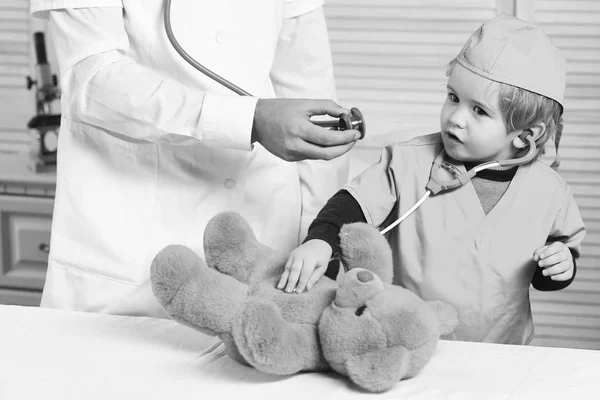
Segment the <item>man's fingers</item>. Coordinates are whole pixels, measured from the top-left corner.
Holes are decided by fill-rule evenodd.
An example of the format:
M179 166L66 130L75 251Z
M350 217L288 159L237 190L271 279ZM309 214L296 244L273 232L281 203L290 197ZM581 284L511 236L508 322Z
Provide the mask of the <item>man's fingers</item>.
M331 160L340 156L348 152L357 143L354 141L348 143L326 147L318 146L307 142L299 143L292 157L297 160L310 159Z
M351 110L343 107L331 100L307 100L307 110L308 116L321 115L328 115L334 117L338 117L344 114L350 114Z
M313 125L315 129L322 131L323 136L327 142L332 143L331 145L319 145L307 140L307 135L297 137L286 142L283 146L279 146L279 148L266 146L267 150L281 159L292 162L308 159L319 160L331 160L344 154L350 150L356 143L356 137L360 136L359 132L355 130L341 131L330 131ZM307 124L312 125L308 121Z
M302 139L305 141L318 146L325 147L347 144L360 139L361 133L357 130L352 129L339 131L330 130L311 123L305 127L303 127L303 132Z

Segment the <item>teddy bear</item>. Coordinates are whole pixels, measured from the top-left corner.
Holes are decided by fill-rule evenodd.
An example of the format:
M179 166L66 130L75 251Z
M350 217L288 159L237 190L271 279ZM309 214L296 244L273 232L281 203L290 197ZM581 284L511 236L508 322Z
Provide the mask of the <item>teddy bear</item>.
M343 226L340 233L341 259L345 271L335 281L324 276L308 291L292 295L276 288L287 260L287 255L258 241L247 221L237 212L223 212L214 216L206 226L203 239L204 259L184 245L168 245L155 256L151 266L151 282L154 295L171 318L203 333L219 337L231 358L269 374L289 375L302 371L334 371L349 378L357 387L370 392L382 392L391 388L399 381L415 376L431 359L441 336L452 332L458 324L456 309L443 301L425 301L406 289L391 284L393 276L391 249L384 237L372 226L365 223L354 223Z

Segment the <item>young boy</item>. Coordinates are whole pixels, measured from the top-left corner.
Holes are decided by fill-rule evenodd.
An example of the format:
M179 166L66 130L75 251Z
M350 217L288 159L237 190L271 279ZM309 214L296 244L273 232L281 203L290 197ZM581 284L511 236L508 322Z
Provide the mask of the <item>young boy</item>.
M457 188L434 195L386 236L392 247L394 260L394 283L409 289L425 299L440 299L452 304L458 309L460 325L449 339L518 344L528 344L533 337L533 324L528 293L530 284L540 290L557 290L569 286L575 275L575 261L579 256L585 229L577 206L567 185L555 171L536 158L525 165L482 170L470 181ZM384 228L406 212L423 196L433 161L441 154L462 173L485 162L518 158L527 150L527 136L531 135L540 149L551 136L558 140L561 134L566 72L566 63L561 53L539 28L511 16L499 15L483 24L470 38L448 69L447 98L441 110L441 132L385 147L380 160L343 187L323 208L311 226L305 242L291 253L278 287L290 292L309 290L324 273L331 257L339 252L339 232L342 224L361 221Z

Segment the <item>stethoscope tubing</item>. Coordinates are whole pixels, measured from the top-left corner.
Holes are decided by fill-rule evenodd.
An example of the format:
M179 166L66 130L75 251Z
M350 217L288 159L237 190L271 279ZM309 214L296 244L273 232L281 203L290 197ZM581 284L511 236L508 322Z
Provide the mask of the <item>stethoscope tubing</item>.
M246 91L219 75L215 73L198 62L184 50L175 37L172 29L170 16L171 6L171 0L165 0L164 7L164 23L167 36L173 47L182 58L205 75L239 95L253 97L250 93Z
M408 211L395 221L387 227L379 232L384 235L385 234L403 221L409 216L418 208L419 208L424 201L431 195L431 191L427 190L420 200L417 201Z
M529 135L525 138L529 141L528 151L524 156L506 160L488 162L479 165L466 172L461 173L455 166L444 161L445 150L442 150L432 163L429 180L426 186L426 190L423 196L405 213L395 221L379 232L385 234L402 222L422 205L425 200L430 196L445 192L462 186L471 180L480 171L492 168L499 167L516 166L526 164L533 160L537 154L538 150L533 135ZM439 168L443 168L454 174L455 178L450 180L442 180L437 175Z

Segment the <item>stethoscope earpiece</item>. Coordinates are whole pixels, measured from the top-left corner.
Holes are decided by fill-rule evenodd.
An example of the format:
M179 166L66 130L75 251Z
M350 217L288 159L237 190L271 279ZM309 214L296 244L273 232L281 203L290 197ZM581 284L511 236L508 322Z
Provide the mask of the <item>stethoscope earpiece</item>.
M523 142L525 142L529 136L533 136L533 132L530 129L526 129L522 131L518 136Z
M526 144L521 137L522 136L516 136L513 140L512 142L513 146L519 149L522 149L526 147Z

